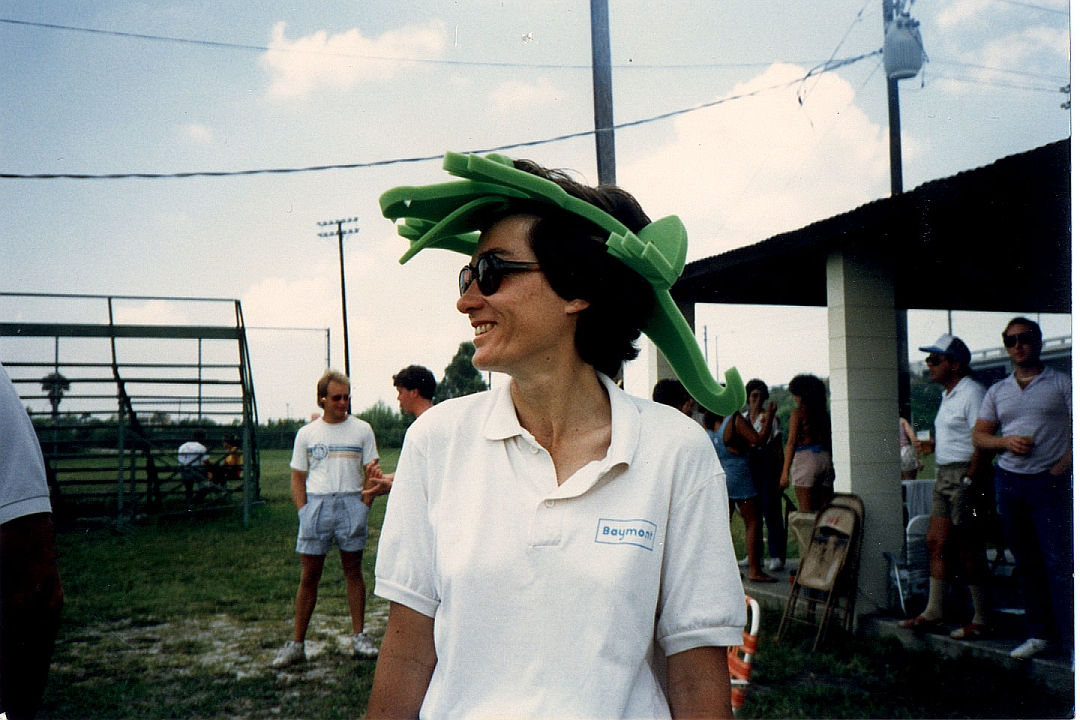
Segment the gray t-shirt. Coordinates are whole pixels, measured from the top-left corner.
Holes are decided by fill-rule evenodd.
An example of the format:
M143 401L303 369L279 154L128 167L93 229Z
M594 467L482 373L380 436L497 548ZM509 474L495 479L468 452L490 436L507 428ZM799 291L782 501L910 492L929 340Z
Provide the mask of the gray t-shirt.
M1035 446L1029 456L1018 455L1005 451L999 456L998 467L1019 474L1037 474L1048 470L1059 461L1070 447L1071 437L1071 377L1052 368L1047 367L1022 390L1013 374L994 384L987 393L979 412L979 419L991 422L1000 426L1002 436L1031 436Z

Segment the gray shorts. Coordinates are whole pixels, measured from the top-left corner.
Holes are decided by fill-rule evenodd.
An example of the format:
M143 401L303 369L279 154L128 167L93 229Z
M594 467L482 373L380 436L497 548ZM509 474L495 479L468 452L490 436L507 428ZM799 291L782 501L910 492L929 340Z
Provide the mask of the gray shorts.
M308 555L324 556L329 553L333 541L337 542L339 550L347 552L361 552L366 546L368 508L361 500L361 493L309 494L305 505L298 511L299 523L296 552Z

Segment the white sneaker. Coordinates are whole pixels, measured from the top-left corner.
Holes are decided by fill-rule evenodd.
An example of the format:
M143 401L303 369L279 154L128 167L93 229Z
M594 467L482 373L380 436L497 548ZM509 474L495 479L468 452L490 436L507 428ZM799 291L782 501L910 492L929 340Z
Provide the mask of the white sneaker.
M741 559L737 563L739 567L748 567L749 565L749 561L748 557L745 557Z
M768 565L768 570L773 572L781 570L784 567L785 563L778 558L772 558Z
M292 641L288 641L278 652L272 663L272 667L277 668L286 667L306 660L305 645L303 641L298 642Z
M1011 651L1010 656L1015 659L1029 659L1043 652L1050 646L1047 640L1036 638L1031 638Z
M353 649L356 656L367 658L375 658L378 654L378 649L373 640L366 632L360 632L355 635L353 639Z

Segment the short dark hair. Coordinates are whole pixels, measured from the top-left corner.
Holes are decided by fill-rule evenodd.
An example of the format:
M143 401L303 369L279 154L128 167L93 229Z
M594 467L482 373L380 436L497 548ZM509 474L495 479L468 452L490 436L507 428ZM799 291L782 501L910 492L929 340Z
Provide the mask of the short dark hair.
M755 378L748 381L745 386L747 397L754 391L761 391L764 395L763 399L766 400L769 398L769 391L768 387L764 381Z
M393 386L403 388L407 390L418 390L421 397L432 401L436 388L436 381L432 372L425 367L417 365L410 365L400 371L392 377Z
M654 387L651 400L679 409L692 397L679 380L667 378L659 380Z
M1041 341L1042 335L1040 326L1034 321L1022 316L1018 316L1009 320L1005 327L1005 331L1013 325L1024 325L1037 334Z
M581 217L547 204L512 203L507 214L521 213L537 217L528 233L528 241L552 289L565 300L582 299L590 305L579 314L575 340L576 349L584 361L608 376L616 377L623 363L637 357L639 351L635 344L653 308L654 294L647 280L606 251L607 233ZM513 164L516 168L554 182L570 195L602 209L636 234L652 222L631 194L615 186L590 187L574 181L564 171L547 169L529 160L518 160Z

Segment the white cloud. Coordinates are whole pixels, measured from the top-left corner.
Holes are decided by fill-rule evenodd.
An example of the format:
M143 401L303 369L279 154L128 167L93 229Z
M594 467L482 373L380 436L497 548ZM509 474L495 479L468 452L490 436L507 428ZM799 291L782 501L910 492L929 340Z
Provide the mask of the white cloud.
M534 83L527 83L516 81L510 81L499 84L491 93L491 102L496 110L503 113L536 111L536 108L557 106L560 102L566 102L566 91L561 91L547 78L542 78Z
M946 30L963 27L973 19L984 13L990 4L990 0L959 0L948 5L935 16L936 23Z
M1028 69L1033 58L1042 53L1047 52L1066 57L1069 51L1069 33L1067 28L1056 29L1045 26L1031 26L1019 32L1008 34L985 44L980 51L982 64L992 67L1019 70Z
M334 280L338 276L326 273L324 277L312 276L289 279L278 277L267 277L244 293L241 300L247 325L282 327L327 327L333 320L328 303L339 290Z
M316 87L325 86L343 90L365 81L385 81L411 65L407 60L425 60L440 57L447 42L445 28L441 21L433 21L423 26L412 26L387 32L376 38L366 38L355 28L333 36L324 31L293 40L285 37L285 22L279 22L273 27L270 49L262 58L262 62L271 72L270 97L291 98L303 96Z
M675 138L622 171L619 182L635 193L652 216L679 214L689 229L691 258L706 256L757 241L852 208L887 192L888 162L887 133L854 104L854 88L836 74L826 74L799 84L806 71L796 66L777 64L750 82L735 87L729 95L741 97L712 108L679 117L675 122Z
M190 123L182 127L183 134L190 140L200 144L205 144L211 142L214 137L213 129L201 123Z

